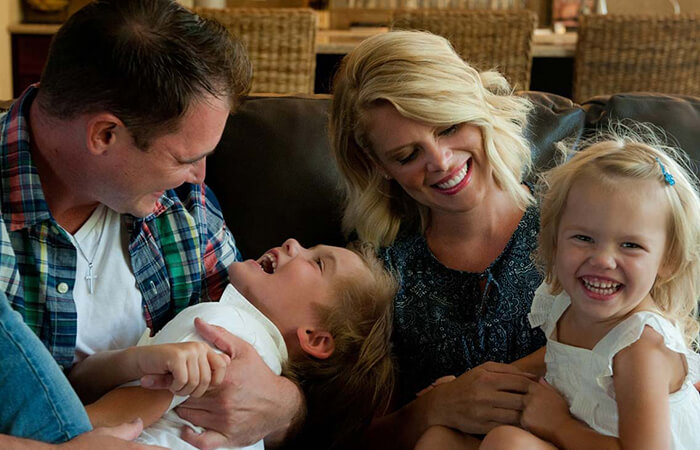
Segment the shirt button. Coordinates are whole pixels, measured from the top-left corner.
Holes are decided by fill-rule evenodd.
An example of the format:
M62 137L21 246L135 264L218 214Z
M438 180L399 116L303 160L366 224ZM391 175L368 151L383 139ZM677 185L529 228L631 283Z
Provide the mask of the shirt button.
M67 284L68 283L62 282L57 285L57 290L60 294L64 294L68 292L69 288Z

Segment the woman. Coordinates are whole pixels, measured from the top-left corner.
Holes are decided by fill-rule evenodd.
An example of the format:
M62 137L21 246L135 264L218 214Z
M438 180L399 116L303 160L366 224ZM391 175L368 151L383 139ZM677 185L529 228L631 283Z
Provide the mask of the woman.
M545 343L540 331L530 329L527 317L534 292L542 280L529 257L536 244L539 214L529 186L520 181L531 165L530 148L523 134L531 102L512 95L506 80L497 72L479 72L462 61L445 39L425 32L395 31L367 39L345 58L335 81L330 126L332 146L345 183L347 198L343 224L346 232L383 247L382 257L402 278L401 289L395 300L394 341L399 367L399 387L395 397L401 409L375 422L371 439L387 437L393 446L411 447L430 426L445 426L480 435L498 424L518 424L523 395L534 376L507 364L535 351ZM455 381L440 384L416 398L416 394L442 376L459 376Z

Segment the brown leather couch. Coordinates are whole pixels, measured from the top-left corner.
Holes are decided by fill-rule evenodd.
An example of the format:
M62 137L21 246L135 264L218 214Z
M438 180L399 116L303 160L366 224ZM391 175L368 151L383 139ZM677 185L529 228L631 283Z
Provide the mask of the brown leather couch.
M338 187L339 176L330 152L327 131L327 122L330 96L312 96L308 97L250 97L229 119L221 141L214 155L208 159L206 181L218 196L227 222L244 257L257 257L270 247L278 245L289 237L296 237L304 246L322 243L342 245L344 240L340 230L341 196ZM694 169L700 176L700 98L652 94L621 94L608 97L597 97L580 105L560 96L538 92L522 93L532 99L537 106L529 121L528 136L531 142L535 167L540 170L553 165L554 143L564 138L575 137L604 124L609 119L627 118L652 123L660 127L686 151L695 164Z

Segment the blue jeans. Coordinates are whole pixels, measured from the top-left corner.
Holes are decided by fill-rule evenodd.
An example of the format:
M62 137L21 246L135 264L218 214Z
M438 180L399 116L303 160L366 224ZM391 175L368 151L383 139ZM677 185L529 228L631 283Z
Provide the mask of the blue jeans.
M12 310L4 293L0 290L0 434L4 434L52 443L61 443L91 429L91 424L83 406L56 362L38 338L24 323L20 315Z

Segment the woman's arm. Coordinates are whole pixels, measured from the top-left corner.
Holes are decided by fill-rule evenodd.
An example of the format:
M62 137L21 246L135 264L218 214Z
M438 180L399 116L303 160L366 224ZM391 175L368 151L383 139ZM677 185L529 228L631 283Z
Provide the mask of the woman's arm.
M393 413L374 420L367 434L368 443L373 448L413 448L418 439L432 425L442 425L468 433L484 434L497 425L506 424L518 425L523 403L523 396L535 377L514 366L500 363L488 362L465 373L453 381L436 386L407 405Z
M512 363L516 367L525 372L533 374L539 377L543 377L545 375L546 371L545 357L546 347L543 347L538 350Z

